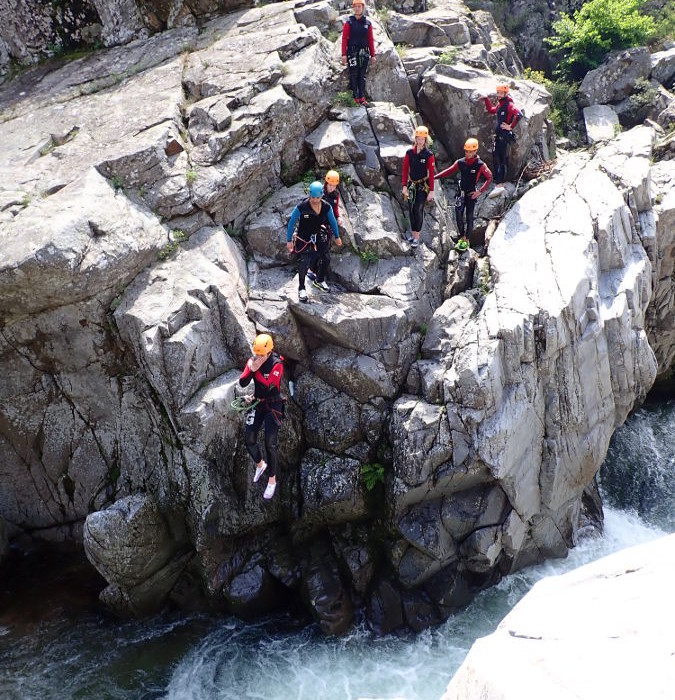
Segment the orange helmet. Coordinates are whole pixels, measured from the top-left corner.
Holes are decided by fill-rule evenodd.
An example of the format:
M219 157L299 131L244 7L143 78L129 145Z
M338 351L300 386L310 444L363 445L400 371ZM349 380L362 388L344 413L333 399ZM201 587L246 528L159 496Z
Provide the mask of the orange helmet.
M268 334L259 334L255 339L252 348L254 354L260 356L264 356L271 352L273 348L273 342L272 337Z
M496 91L499 92L509 93L509 85L506 83L498 83L496 87Z
M334 170L329 170L325 177L325 181L329 184L334 185L338 185L340 181L340 177L338 172Z
M425 126L419 125L415 130L414 135L415 137L420 136L427 138L429 135L429 129Z
M475 138L470 138L465 141L464 150L474 152L478 150L479 144L478 140Z
M352 6L357 6L355 5L360 4L364 6L365 9L365 0L352 0Z

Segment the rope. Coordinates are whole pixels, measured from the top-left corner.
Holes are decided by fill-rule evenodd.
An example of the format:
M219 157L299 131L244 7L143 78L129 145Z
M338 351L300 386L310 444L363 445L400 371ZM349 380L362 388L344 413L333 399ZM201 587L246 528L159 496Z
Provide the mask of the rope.
M253 399L253 397L236 397L231 403L231 409L237 413L246 411L254 408L260 403L260 399Z

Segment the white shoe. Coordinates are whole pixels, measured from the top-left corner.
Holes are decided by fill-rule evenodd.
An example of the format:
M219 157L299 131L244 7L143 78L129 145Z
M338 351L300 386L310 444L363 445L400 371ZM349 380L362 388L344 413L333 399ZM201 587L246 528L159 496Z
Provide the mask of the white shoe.
M267 463L263 460L261 466L257 466L255 472L253 479L253 483L256 483L267 468Z
M298 291L298 297L301 302L307 302L308 300L308 296L306 290L302 289Z
M272 483L268 482L265 490L263 496L264 499L269 500L273 498L276 488L276 481Z
M504 186L502 185L496 185L494 189L492 190L488 196L490 198L495 198L502 194L504 191Z

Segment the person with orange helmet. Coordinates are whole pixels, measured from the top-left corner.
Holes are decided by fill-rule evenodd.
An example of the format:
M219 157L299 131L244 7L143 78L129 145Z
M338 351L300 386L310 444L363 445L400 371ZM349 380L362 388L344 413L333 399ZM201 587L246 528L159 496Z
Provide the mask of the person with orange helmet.
M468 249L473 226L474 211L476 200L489 186L492 180L492 173L485 163L478 156L479 141L474 138L469 138L465 141L464 148L465 156L437 174L436 178L443 178L460 172L460 179L457 189L455 204L456 220L460 238L456 246L459 251ZM485 180L482 186L477 190L478 181L481 177Z
M408 205L411 233L411 237L407 240L413 248L418 248L420 241L421 231L424 219L424 209L426 202L433 199L434 186L435 158L429 147L429 131L427 127L419 125L415 130L412 148L407 151L404 157L402 176L402 194Z
M507 82L497 83L496 89L497 95L497 101L495 105L487 96L483 98L488 112L497 115L493 152L493 165L495 169L495 180L496 186L489 196L496 197L504 191L503 184L506 178L508 170L508 153L510 145L515 138L514 130L522 114L516 107L509 93L509 86Z
M353 13L343 25L342 42L342 65L348 65L350 84L354 99L357 104L366 105L365 88L365 78L369 62L375 63L375 48L372 22L365 16L365 0L352 0Z
M248 360L239 380L239 385L246 388L253 379L254 383L254 405L246 412L245 427L245 445L256 466L252 482L257 483L266 470L269 477L263 496L267 501L273 497L276 489L276 469L278 461L278 451L277 442L278 434L284 414L284 404L280 389L280 384L283 373L283 357L274 352L273 338L267 333L256 335L252 348L252 356ZM267 461L263 460L258 443L259 432L263 424L265 431L265 445Z
M313 260L311 266L307 271L307 278L311 280L314 286L323 291L330 291L325 281L325 277L327 273L330 262L329 246L325 245L319 246L319 238L317 238L317 250ZM329 170L326 175L323 187L323 200L328 203L331 207L338 225L342 225L342 220L339 213L339 203L340 199L337 187L340 181L340 174L335 170ZM321 241L326 238L322 236ZM318 275L314 270L318 270Z

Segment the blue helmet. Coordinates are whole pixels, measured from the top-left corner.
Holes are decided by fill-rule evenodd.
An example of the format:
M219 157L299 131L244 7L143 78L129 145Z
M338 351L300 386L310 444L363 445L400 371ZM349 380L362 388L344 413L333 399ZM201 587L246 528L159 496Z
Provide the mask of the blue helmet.
M323 194L323 184L319 181L315 181L310 184L309 189L309 197L321 197Z

